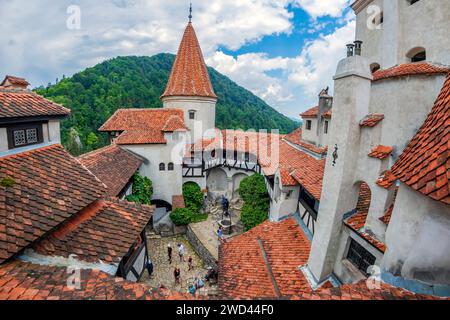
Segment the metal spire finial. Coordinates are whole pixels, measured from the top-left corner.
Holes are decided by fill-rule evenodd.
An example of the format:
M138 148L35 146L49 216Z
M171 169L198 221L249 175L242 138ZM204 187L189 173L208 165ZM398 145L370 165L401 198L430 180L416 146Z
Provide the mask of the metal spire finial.
M189 9L190 13L189 18L189 23L191 23L192 19L192 2L190 5L190 11Z

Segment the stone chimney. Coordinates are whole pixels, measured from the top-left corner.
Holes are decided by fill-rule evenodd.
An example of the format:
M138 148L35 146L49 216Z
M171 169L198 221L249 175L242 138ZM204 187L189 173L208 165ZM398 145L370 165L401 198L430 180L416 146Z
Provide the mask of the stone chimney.
M27 88L30 84L23 78L7 75L0 85L0 88L16 90L26 90Z

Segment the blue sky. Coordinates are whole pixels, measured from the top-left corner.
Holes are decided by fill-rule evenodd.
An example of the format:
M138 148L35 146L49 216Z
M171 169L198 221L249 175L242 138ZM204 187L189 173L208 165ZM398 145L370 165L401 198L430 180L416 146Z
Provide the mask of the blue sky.
M347 0L242 0L230 1L220 0L193 1L194 14L193 22L205 56L207 63L262 98L279 111L293 118L316 103L318 91L332 84L332 78L338 61L345 56L345 43L354 40L354 17ZM22 0L0 0L0 27L2 31L0 38L0 68L4 73L27 77L34 87L52 82L64 74L68 76L112 57L130 55L151 55L163 52L175 53L187 21L189 1L181 0L100 0L96 1L80 0L30 0L25 6Z

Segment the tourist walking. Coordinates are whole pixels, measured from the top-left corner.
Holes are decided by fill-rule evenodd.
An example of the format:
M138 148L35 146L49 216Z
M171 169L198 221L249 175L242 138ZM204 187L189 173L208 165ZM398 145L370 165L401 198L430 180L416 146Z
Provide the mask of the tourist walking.
M190 256L188 260L188 269L190 272L193 268L193 258Z
M223 228L220 226L217 232L217 234L219 242L222 241L223 237Z
M175 268L174 271L175 285L179 284L180 286L181 284L181 270L179 268Z
M185 261L184 257L185 253L185 249L183 245L181 243L179 244L178 245L178 249L180 260L180 262L184 262Z
M169 264L172 264L172 252L173 250L171 245L169 242L167 249Z

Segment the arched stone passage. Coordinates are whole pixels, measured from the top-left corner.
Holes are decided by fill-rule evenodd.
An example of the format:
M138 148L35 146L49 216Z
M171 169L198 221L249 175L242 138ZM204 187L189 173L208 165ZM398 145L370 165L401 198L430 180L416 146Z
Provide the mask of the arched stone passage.
M222 192L225 194L227 190L228 185L226 172L223 169L219 168L215 168L210 171L207 177L207 186L209 191L212 192Z
M238 173L234 175L232 179L233 181L233 190L232 194L233 198L234 199L240 196L238 191L241 183L244 179L248 177L249 176L243 173Z
M155 208L166 208L167 212L173 211L172 210L172 205L169 203L163 200L157 199L155 199L151 201L152 206L153 205L157 207Z

